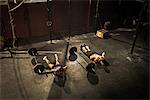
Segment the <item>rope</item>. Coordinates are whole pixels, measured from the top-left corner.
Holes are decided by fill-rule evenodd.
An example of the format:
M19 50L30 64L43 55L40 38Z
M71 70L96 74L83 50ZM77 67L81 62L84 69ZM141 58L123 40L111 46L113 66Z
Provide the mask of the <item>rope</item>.
M16 39L15 28L14 30L15 27L13 23L13 19L11 13L12 12L7 11L9 12L10 22L12 31L13 39L13 43L12 44L14 49L15 47L15 43ZM10 6L8 2L8 9L10 9Z
M15 10L21 6L26 0L23 0L22 2L15 7L11 9L9 9L9 12L11 12ZM8 2L8 4L9 4L9 3Z
M9 14L11 27L12 31L13 41L12 46L13 44L13 48L15 48L15 43L17 38L16 37L15 31L15 27L13 23L14 20L11 14L11 12L15 10L21 6L26 0L23 0L22 2L15 7L11 9L8 1L8 9L9 11L8 12Z

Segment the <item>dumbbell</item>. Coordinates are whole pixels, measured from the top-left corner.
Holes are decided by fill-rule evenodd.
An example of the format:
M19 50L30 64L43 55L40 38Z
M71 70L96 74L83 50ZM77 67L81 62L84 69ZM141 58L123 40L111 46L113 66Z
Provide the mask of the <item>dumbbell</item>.
M96 74L95 69L95 64L91 62L91 64L90 62L86 68L86 71L91 73Z
M32 48L28 50L28 54L32 56L35 61L36 65L35 63L34 70L34 72L40 74L44 71L45 68L43 64L38 62L36 56L37 58L38 54L36 48Z
M72 47L69 51L70 56L69 57L70 62L71 61L75 61L77 59L77 55L74 53L77 52L77 48L76 47Z

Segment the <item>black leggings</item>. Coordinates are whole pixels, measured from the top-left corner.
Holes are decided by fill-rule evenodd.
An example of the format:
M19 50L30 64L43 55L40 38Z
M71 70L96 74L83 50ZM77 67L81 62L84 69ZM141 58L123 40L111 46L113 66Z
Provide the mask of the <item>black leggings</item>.
M93 51L83 52L83 50L81 50L90 60L90 56L95 53L97 53Z

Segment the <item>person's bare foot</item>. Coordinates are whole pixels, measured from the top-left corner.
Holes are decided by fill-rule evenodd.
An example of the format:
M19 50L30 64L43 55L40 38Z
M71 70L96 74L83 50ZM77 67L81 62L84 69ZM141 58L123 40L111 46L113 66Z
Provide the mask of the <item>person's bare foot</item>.
M86 51L91 51L89 47L90 46L86 46L84 47L88 50Z
M82 47L82 51L86 53L87 52L89 51L84 47Z
M44 55L43 60L47 60L47 56L45 56Z

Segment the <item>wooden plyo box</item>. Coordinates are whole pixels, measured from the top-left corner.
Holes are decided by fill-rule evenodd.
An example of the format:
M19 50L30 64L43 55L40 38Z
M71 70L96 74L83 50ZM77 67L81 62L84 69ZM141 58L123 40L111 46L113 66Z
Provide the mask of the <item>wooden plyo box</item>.
M108 32L108 31L104 29L99 29L101 30L97 30L96 36L101 37L99 38L104 38L104 34Z

